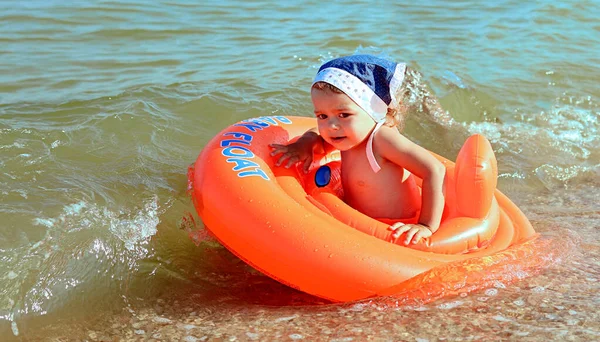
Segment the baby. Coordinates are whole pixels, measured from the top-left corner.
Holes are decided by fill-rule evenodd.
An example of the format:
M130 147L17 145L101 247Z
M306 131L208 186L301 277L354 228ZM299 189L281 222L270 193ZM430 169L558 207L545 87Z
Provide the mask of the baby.
M318 127L308 131L295 142L287 145L272 144L271 156L281 155L275 164L289 167L300 162L306 172L312 161L314 149L338 149L341 153L341 174L345 202L352 207L370 217L397 220L413 217L420 211L417 224L394 223L388 228L394 231L392 237L397 238L405 234L404 244L416 243L423 238L430 237L439 227L444 205L443 185L445 174L445 167L425 149L412 142L400 133L409 105L416 106L437 116L441 111L437 101L429 97L427 90L416 91L419 74L402 64L369 55L354 55L331 60L321 66L312 85L311 96ZM420 196L411 173L422 179L422 192Z

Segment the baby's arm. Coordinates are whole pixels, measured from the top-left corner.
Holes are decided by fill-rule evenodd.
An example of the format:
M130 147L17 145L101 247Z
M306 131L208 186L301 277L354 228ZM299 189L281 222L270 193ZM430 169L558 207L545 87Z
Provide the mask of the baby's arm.
M395 129L384 126L376 134L374 143L377 153L386 159L404 168L423 180L422 185L422 199L421 210L417 225L404 225L400 224L392 225L391 229L395 230L394 237L398 237L406 232L406 244L411 242L415 243L422 238L430 237L439 227L444 206L443 184L446 170L443 164L425 149L406 138Z
M284 167L288 168L297 163L302 162L304 172L308 171L313 159L313 150L323 148L324 141L318 133L317 128L312 128L306 132L294 142L286 145L278 144L269 144L274 149L270 152L272 157L281 154L275 165L279 166L287 160L287 162Z

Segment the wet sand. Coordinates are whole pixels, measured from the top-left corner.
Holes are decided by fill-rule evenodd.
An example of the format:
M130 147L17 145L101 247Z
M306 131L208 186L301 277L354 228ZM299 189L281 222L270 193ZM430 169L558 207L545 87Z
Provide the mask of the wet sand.
M139 300L112 314L88 320L72 320L33 330L34 334L23 333L16 340L29 341L294 341L492 341L496 340L535 341L561 340L570 341L587 341L600 339L600 313L596 310L600 299L598 282L600 275L600 248L596 238L600 223L600 213L595 206L600 195L593 188L576 192L566 191L551 198L530 198L523 208L544 238L565 239L577 245L541 273L513 283L496 282L493 286L470 293L438 300L428 304L397 307L393 297L348 304L331 304L281 285L239 263L238 268L244 270L246 277L221 273L214 274L231 286L200 291L192 287L185 289L179 288L151 300Z
M394 308L381 303L369 302L347 305L339 305L291 307L239 306L234 304L204 303L193 294L185 303L178 299L159 299L153 302L137 305L111 317L105 317L96 329L74 329L71 325L50 327L43 333L25 340L46 340L43 336L53 336L50 341L269 341L277 340L290 341L296 340L351 341L448 341L508 340L531 341L551 340L584 341L597 340L600 336L600 317L593 302L584 303L576 301L578 296L587 296L592 287L586 286L586 279L564 279L561 268L557 267L541 275L507 288L491 288L463 297L439 301L428 305L412 308ZM578 288L573 288L573 283L579 283Z
M191 295L188 299L179 295L150 302L139 302L112 316L96 319L96 328L82 327L71 324L61 324L46 328L34 336L24 337L28 341L44 340L57 341L270 341L276 340L370 341L453 341L506 340L533 341L550 340L587 341L600 339L600 315L596 309L598 294L595 301L589 301L590 291L596 291L596 279L568 276L570 271L558 266L530 279L508 286L502 284L464 296L437 301L424 306L395 308L384 300L342 305L272 307L259 305L241 305L230 302L233 298L225 296L219 301L206 302L201 295ZM600 258L600 251L586 251L596 258Z

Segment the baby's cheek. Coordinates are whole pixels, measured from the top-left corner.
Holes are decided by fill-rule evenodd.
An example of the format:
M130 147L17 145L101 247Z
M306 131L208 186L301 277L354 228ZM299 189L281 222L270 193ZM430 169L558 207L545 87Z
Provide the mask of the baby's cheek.
M320 134L324 132L325 130L325 124L322 120L318 120L317 128Z
M317 127L319 134L320 135L325 139L327 131L325 125L320 123L319 123Z

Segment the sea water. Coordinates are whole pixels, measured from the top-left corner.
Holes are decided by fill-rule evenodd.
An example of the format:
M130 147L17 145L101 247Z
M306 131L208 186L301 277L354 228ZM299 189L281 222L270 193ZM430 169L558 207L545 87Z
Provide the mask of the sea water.
M422 1L411 5L404 2L344 0L331 3L316 1L99 1L6 1L0 3L0 331L6 339L43 340L249 340L326 340L337 341L386 340L600 340L599 294L600 224L600 56L600 5L594 1ZM515 281L498 281L479 291L442 298L427 304L398 304L390 298L337 305L293 290L259 274L208 237L187 193L187 169L205 144L223 128L239 120L266 114L312 116L308 87L319 65L332 58L353 53L372 53L403 61L422 72L453 121L442 122L411 115L404 134L428 149L453 160L467 135L482 132L491 142L499 163L499 188L525 212L544 241L551 241L561 253L551 253L543 269L525 274L513 269Z

